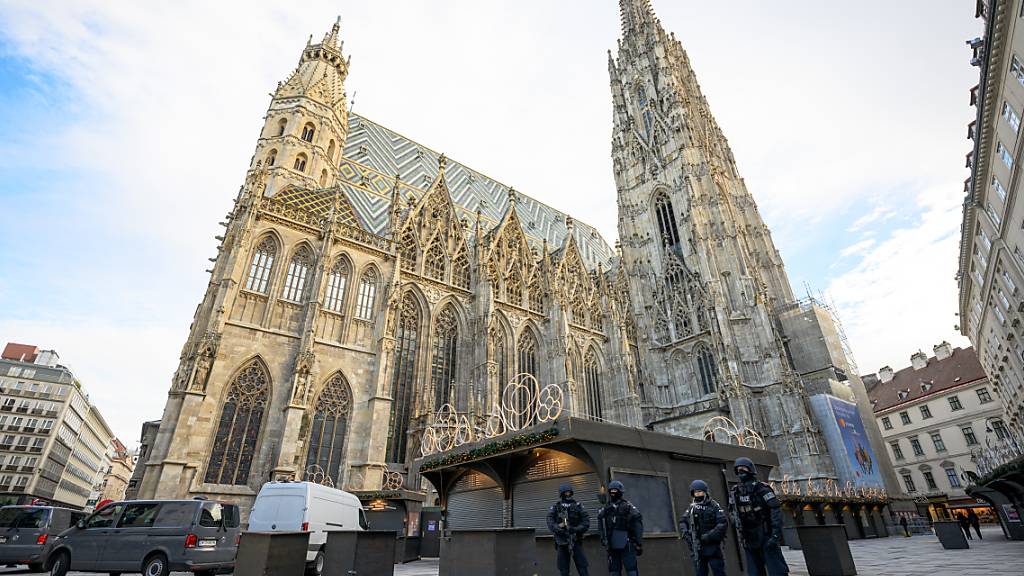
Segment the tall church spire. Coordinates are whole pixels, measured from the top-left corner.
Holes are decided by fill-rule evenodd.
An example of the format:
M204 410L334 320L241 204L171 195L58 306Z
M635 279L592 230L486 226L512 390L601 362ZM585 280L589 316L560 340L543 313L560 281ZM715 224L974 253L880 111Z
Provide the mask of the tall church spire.
M653 11L649 0L619 0L620 8L620 15L623 33L639 28L643 23L647 23L655 21Z

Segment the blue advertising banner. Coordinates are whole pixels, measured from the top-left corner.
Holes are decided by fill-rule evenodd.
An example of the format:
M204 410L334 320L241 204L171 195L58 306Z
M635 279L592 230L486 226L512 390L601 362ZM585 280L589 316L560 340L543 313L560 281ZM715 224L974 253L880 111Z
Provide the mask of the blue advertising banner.
M859 487L884 487L880 469L866 433L865 428L856 404L825 394L811 396L811 404L836 468L840 484L844 485L848 481Z

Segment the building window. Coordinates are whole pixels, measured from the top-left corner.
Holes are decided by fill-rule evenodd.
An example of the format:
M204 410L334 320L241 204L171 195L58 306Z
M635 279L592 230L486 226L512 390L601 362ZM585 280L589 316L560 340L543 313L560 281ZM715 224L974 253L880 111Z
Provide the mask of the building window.
M453 308L449 305L444 308L435 321L432 355L431 384L434 391L434 410L439 409L442 405L450 403L458 412L468 404L468 398L463 398L456 384L457 367L458 325Z
M961 484L958 476L954 468L944 468L947 478L947 479L951 488L960 488Z
M1001 183L996 176L992 176L992 188L996 193L1000 200L1005 201L1007 193L1005 189Z
M1011 63L1011 73L1018 81L1024 87L1024 67L1016 55L1013 55Z
M965 425L961 427L961 429L963 434L967 445L977 445L978 441L976 436L971 425Z
M311 123L307 123L303 128L301 137L303 141L312 142L315 131L315 126Z
M953 411L957 411L963 409L963 407L957 395L954 395L947 398L950 406Z
M996 306L992 306L992 310L994 314L1000 322L1001 324L1005 324L1006 320L1005 316L1001 309Z
M934 478L933 474L930 470L921 471L925 479L928 490L937 490L937 485Z
M887 416L882 418L882 422L884 430L892 430L893 426L889 417Z
M912 449L914 456L924 456L924 452L922 447L917 437L916 436L909 439Z
M408 271L415 272L418 258L418 247L414 233L411 227L406 229L401 238L399 244L398 252L401 259L401 268Z
M343 311L345 292L348 281L349 273L349 267L347 261L341 257L334 265L329 275L325 298L325 308L330 311L340 313Z
M514 267L505 278L505 293L507 302L516 306L523 306L523 281L518 267Z
M269 168L274 166L276 162L277 149L271 149L267 156L266 166Z
M455 286L466 290L470 290L470 267L464 250L454 259L452 267L452 282Z
M902 451L901 447L898 441L896 441L891 443L891 447L893 452L894 458L897 460L904 460L904 455Z
M989 237L983 228L979 226L979 235L982 241L982 245L984 246L986 252L989 252L991 249L991 241Z
M393 402L390 416L386 462L404 463L406 459L407 436L416 379L416 364L420 318L419 306L412 295L407 293L403 297L397 330L391 391Z
M303 153L301 153L296 156L293 167L296 171L303 172L305 171L307 160L307 156Z
M705 395L717 393L717 372L715 360L710 350L703 348L696 353L696 361L701 387L701 393Z
M920 411L922 419L930 419L932 416L930 409L928 405L920 405Z
M323 169L320 176L320 180L319 183L321 188L323 188L327 186L328 174L327 170Z
M283 136L285 132L287 123L286 119L283 118L279 120L278 127L278 131L277 136Z
M488 333L489 360L494 363L497 369L496 374L496 380L497 390L505 390L503 388L509 379L509 364L507 344L504 332L498 323L494 322L490 327Z
M584 388L586 392L586 402L587 416L596 420L601 420L603 416L603 405L601 393L599 362L596 354L593 348L589 348L585 356L583 362L583 378Z
M1016 292L1016 286L1014 282L1007 271L1003 270L1001 274L1004 282L1007 286L1011 293Z
M346 379L339 373L332 377L324 387L317 400L310 425L310 432L306 462L306 474L310 475L318 471L330 479L335 486L341 485L342 464L345 457L344 451L351 404L351 394ZM320 467L317 471L313 466Z
M945 452L946 448L944 442L941 437L941 432L931 432L930 435L932 441L936 452Z
M533 381L528 378L520 378L519 375L526 374L532 376L534 380L538 378L538 343L532 331L524 330L517 343L516 351L517 361L517 373L511 382L503 383L502 394L502 402L506 402L506 390L514 383L532 385ZM527 395L519 394L516 409L516 414L512 414L514 426L519 429L532 424L536 415L527 406Z
M447 264L445 252L441 242L439 240L435 240L426 251L424 265L424 271L425 275L431 278L442 282L446 280L447 268Z
M543 298L543 294L537 274L535 273L530 282L527 288L528 292L528 301L529 309L534 312L540 313L544 313Z
M916 486L912 477L911 474L903 474L902 476L906 489L908 493L912 493L916 492Z
M377 289L377 275L375 270L369 269L363 275L360 284L356 308L356 317L365 320L370 320L375 306L375 297Z
M1009 438L1009 433L1008 429L1005 424L1001 419L996 419L991 421L991 427L995 434L998 440L1004 440Z
M986 204L986 210L995 227L998 229L1001 225L1001 213L995 209L991 202L989 200Z
M907 425L911 424L911 420L907 411L903 411L899 413L899 414L903 425Z
M293 257L288 268L285 282L282 293L282 297L287 300L294 302L300 302L304 299L306 282L312 259L308 246L302 245Z
M1015 133L1019 132L1020 122L1020 118L1008 102L1004 101L1002 109L1002 116L1008 123Z
M246 289L252 291L262 293L266 293L269 279L273 263L276 253L276 244L271 237L265 237L258 246L256 251L253 257L249 275L247 280Z
M655 198L654 205L661 245L667 249L671 249L679 245L679 234L671 201L665 192L659 192Z
M247 483L259 436L264 412L269 396L270 380L265 368L259 360L253 360L236 375L229 388L222 410L204 481L211 484L242 485Z
M997 142L997 153L1008 168L1012 170L1013 166L1013 159L1011 154L1009 151L1001 142Z
M987 388L979 388L976 392L981 403L987 403L992 401L991 395Z

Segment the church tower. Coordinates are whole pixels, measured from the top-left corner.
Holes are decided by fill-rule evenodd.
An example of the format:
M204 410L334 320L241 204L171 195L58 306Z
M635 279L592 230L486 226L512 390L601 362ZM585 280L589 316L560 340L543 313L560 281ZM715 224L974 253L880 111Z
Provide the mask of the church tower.
M719 414L761 434L769 448L784 456L781 473L796 478L835 476L824 446L810 416L804 388L789 361L775 310L794 298L780 255L738 170L727 140L712 115L683 48L674 36L665 32L647 0L620 0L622 35L615 58L609 53L614 126L612 152L619 210L618 226L623 265L638 326L644 382L644 419L658 430L699 437L705 422Z

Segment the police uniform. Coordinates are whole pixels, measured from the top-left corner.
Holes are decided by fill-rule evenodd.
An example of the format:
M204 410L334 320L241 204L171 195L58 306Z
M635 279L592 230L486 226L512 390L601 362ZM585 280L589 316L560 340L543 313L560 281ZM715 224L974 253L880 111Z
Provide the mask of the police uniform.
M584 535L589 529L590 525L589 515L581 504L570 496L564 497L567 492L572 493L572 485L561 485L560 490L561 499L550 508L547 517L547 526L554 536L554 540L557 552L557 566L561 576L570 576L570 560L574 560L579 576L588 576L588 562L584 554L582 543Z
M623 497L616 501L609 501L598 513L598 525L602 542L608 553L608 568L610 576L621 576L624 568L626 576L638 576L637 557L642 555L642 537L643 531L642 516L638 509ZM622 492L624 487L620 481L609 482L609 491L617 489Z
M719 504L709 496L707 483L697 479L691 485L690 490L691 496L696 489L705 492L703 500L694 500L683 515L679 522L680 530L690 549L695 568L696 576L707 576L710 571L715 576L725 576L725 564L721 544L726 535L728 524L726 515Z
M744 548L747 562L747 571L749 576L781 576L788 574L789 570L781 551L780 544L782 537L782 522L781 503L770 486L758 480L752 474L731 489L731 505L738 520L738 527ZM736 460L736 467L747 466L752 472L756 469L749 459L741 458Z

